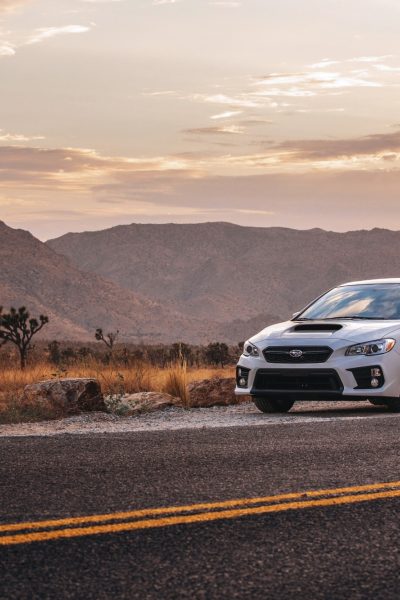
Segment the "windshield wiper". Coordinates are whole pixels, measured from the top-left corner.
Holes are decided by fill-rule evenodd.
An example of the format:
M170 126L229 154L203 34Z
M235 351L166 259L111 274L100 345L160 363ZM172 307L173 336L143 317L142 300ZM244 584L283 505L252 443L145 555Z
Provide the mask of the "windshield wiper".
M305 318L301 318L301 317L299 318L295 318L291 320L294 321L311 321L316 319Z
M322 320L355 320L359 319L364 320L391 320L385 317L375 317L359 315L354 315L352 316L348 316L326 317L319 319Z

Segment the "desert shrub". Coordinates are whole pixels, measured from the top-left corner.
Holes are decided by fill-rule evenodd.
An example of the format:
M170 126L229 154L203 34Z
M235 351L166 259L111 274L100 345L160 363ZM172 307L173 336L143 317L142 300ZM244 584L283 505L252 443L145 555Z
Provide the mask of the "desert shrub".
M182 342L174 343L169 349L168 353L171 364L172 363L180 362L181 363L185 362L186 364L191 366L193 363L193 350L191 346Z
M184 406L189 408L190 404L190 398L187 385L187 366L185 361L172 364L167 370L164 384L162 390L163 391L173 396L181 398Z
M207 363L213 365L218 366L218 364L222 368L229 363L230 357L229 352L229 348L227 344L219 342L215 342L210 344L205 348L204 353L205 359Z
M48 344L48 356L51 363L58 366L61 362L62 356L59 342L55 340Z

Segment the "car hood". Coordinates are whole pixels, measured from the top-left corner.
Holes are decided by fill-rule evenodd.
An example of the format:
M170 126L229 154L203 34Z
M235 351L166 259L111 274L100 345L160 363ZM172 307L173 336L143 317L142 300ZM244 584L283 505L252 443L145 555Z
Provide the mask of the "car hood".
M380 320L374 321L370 320L366 321L358 320L337 319L325 321L287 321L267 327L251 338L250 341L256 344L264 341L279 340L284 344L298 343L304 341L310 340L311 343L318 341L330 342L328 340L341 340L358 343L359 342L365 342L386 337L397 331L400 333L400 321L384 321ZM337 330L330 330L327 328L332 328L337 325ZM319 330L311 330L317 326L322 328ZM302 331L296 330L301 325Z

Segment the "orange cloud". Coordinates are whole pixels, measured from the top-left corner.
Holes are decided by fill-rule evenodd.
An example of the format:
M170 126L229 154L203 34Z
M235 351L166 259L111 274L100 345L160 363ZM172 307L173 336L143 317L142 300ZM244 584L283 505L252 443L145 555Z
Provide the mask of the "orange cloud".
M223 134L221 135L230 134L242 134L244 131L244 127L240 126L232 124L233 125L228 125L211 127L193 128L184 130L184 133L206 135L214 135Z
M11 11L15 9L24 4L28 3L31 0L0 0L0 12Z
M393 133L373 134L356 138L340 139L292 140L288 140L273 147L273 149L288 151L287 160L299 159L304 160L325 160L335 158L352 157L356 156L373 155L378 156L390 153L400 153L400 130Z

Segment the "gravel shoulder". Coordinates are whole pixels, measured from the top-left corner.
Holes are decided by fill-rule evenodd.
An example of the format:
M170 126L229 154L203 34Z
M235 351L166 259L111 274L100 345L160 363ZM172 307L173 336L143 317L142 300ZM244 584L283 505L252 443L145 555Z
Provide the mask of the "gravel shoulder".
M63 434L117 433L178 430L185 429L199 429L270 425L279 424L292 424L302 422L316 422L341 419L390 418L400 418L400 415L391 414L384 408L372 406L369 402L317 402L297 403L287 415L270 415L259 412L252 402L239 405L219 406L208 408L185 409L173 407L151 413L144 413L136 416L122 417L100 412L87 413L58 420L18 424L0 425L0 437L29 436L53 436Z

